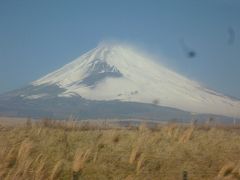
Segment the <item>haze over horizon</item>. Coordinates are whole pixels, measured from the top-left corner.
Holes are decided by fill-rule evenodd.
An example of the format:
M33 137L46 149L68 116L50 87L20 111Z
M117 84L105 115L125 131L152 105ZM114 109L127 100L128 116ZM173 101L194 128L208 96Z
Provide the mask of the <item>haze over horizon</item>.
M225 94L240 98L240 85L239 81L240 73L239 69L240 65L240 25L239 21L240 13L240 2L236 0L229 1L219 0L208 1L206 0L200 2L189 0L183 2L175 1L158 1L154 0L150 1L127 1L115 2L106 0L102 1L74 1L70 2L64 1L20 1L0 1L0 20L1 24L0 33L0 93L19 88L53 71L70 62L84 53L95 47L101 42L105 40L130 44L140 48L156 57L162 57L159 62L183 75L199 82L212 89L216 90ZM196 56L192 58L188 57L183 46L196 52ZM229 29L233 30L234 36L233 42L229 43Z

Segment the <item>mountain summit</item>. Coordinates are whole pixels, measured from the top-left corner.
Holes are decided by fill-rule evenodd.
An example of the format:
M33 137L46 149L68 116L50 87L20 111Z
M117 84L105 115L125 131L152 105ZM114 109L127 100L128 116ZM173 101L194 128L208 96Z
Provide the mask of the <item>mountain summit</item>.
M57 95L67 97L77 95L90 100L102 100L106 101L111 100L115 100L148 103L154 103L158 105L172 107L196 113L206 113L230 116L236 116L236 112L240 109L240 102L224 95L203 87L200 84L170 70L133 48L125 45L111 44L100 44L98 47L81 56L72 62L64 66L58 70L32 83L33 86L46 85L56 85L66 90ZM37 93L35 97L38 97Z
M139 103L151 106L154 104L160 107L166 107L173 108L193 113L202 114L213 114L231 117L235 117L240 109L240 101L234 99L204 87L197 82L191 80L165 67L140 51L126 45L110 44L105 43L98 46L94 49L84 54L72 62L53 72L31 83L28 87L9 93L4 96L11 97L18 97L24 101L32 101L36 102L40 100L48 100L54 97L55 100L59 98L64 98L65 100L74 99L80 98L85 103L84 107L90 107L88 102L98 102L99 104L109 102L122 102L120 107L125 107L124 103L128 102L135 103ZM101 109L105 106L100 105ZM83 107L81 104L80 109Z

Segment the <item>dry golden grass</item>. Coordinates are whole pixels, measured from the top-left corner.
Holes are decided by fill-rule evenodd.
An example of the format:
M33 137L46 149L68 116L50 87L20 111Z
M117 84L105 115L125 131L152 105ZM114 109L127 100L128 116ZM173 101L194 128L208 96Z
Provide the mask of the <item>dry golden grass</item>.
M59 179L62 169L62 168L64 164L62 160L61 160L57 162L53 168L52 172L50 176L50 178L51 180L58 179Z
M157 180L161 179L172 180L181 179L185 170L188 174L189 179L194 180L202 179L207 180L240 180L240 126L215 125L207 124L201 126L194 124L184 125L176 124L160 124L151 129L146 123L141 124L137 127L121 127L105 122L78 122L73 119L65 121L53 121L45 118L45 120L34 122L29 120L19 124L19 122L12 125L5 122L0 124L0 179L34 180L74 179L88 179L92 180L97 179L115 179L138 180L146 179Z
M236 163L230 162L226 164L221 168L221 169L218 174L217 178L215 179L224 180L239 180L240 178L240 163Z

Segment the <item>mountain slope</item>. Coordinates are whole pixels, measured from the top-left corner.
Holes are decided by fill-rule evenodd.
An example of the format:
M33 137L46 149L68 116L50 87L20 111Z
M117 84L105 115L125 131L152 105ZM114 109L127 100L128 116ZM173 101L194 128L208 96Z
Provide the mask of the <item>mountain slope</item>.
M142 53L130 47L123 45L101 44L96 48L81 56L72 62L64 66L58 70L32 83L33 87L55 85L63 90L54 94L59 97L70 97L79 96L89 100L108 101L117 100L127 102L153 103L162 106L177 108L185 111L197 113L214 114L235 117L240 108L240 102L224 95L203 87L198 83L189 79L170 70L160 64L155 62L150 58ZM47 97L48 93L43 92L29 95L24 98L35 99Z

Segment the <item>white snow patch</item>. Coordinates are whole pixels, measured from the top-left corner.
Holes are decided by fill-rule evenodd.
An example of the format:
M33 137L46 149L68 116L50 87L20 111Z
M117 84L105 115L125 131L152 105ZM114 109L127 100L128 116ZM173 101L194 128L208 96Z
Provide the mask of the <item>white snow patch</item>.
M39 94L27 96L23 97L26 99L31 99L29 100L38 99L46 96L49 94L44 93L43 94Z

